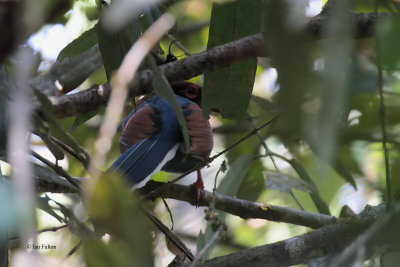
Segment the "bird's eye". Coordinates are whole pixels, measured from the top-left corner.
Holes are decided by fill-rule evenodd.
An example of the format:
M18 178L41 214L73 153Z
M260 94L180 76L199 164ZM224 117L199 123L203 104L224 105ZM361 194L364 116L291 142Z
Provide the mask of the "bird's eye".
M186 91L185 94L187 98L192 99L197 97L198 93L198 88L194 86L188 86L185 91Z

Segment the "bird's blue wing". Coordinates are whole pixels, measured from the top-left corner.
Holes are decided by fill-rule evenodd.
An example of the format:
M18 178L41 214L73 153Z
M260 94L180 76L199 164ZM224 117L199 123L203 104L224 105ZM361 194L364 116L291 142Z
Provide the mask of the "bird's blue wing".
M124 152L112 165L107 172L112 172L117 171L127 177L130 182L138 187L142 186L150 177L154 173L160 170L164 163L174 157L176 149L182 138L180 132L178 123L171 107L167 101L155 96L150 105L156 106L162 122L162 127L156 134L148 138L142 140L136 143Z

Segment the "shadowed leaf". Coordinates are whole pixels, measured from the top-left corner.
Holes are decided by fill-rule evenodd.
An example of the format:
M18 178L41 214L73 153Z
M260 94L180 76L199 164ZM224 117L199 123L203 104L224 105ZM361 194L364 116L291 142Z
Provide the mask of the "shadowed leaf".
M151 230L151 224L141 211L135 198L132 192L128 190L129 186L124 182L123 178L115 175L112 176L105 174L98 179L90 181L93 186L89 195L88 208L90 217L94 224L96 230L100 233L108 233L110 237L129 253L128 262L130 266L153 266ZM95 261L94 257L100 256L92 253L85 258L87 262ZM102 250L103 246L96 249ZM113 255L107 255L107 257L111 257Z
M216 71L206 72L204 76L203 103L203 116L208 117L209 111L213 108L218 108L221 112L223 117L237 120L241 120L247 109L252 91L258 61L254 58ZM207 50L216 46L260 31L262 7L262 1L258 0L248 1L244 0L237 1L223 4L214 3L212 9L208 44Z
M325 201L321 198L319 193L314 183L303 166L295 159L290 159L289 162L300 178L308 184L313 185L313 187L317 190L315 190L309 194L314 203L320 213L327 214L329 215L330 213L328 206Z
M89 161L89 157L85 150L75 141L71 134L64 130L58 123L54 114L54 109L52 105L47 96L38 90L34 90L35 95L37 99L40 103L41 115L43 116L43 120L48 123L48 127L50 131L50 134L63 142L72 148L76 153L81 155L83 159L87 162Z
M78 126L84 123L98 114L99 110L98 108L97 110L91 111L87 113L83 114L79 114L76 116L74 121L72 125L69 130L69 132L71 132L75 130Z
M123 29L119 30L111 30L105 29L103 23L104 18L102 16L99 21L99 25L97 28L97 35L99 47L101 54L106 74L108 80L110 80L112 73L119 68L126 54L132 46L141 35L141 26L140 22L138 18L133 18L130 23L126 25Z
M174 112L180 126L185 145L185 150L189 148L190 143L189 134L187 126L186 121L181 108L176 98L176 96L169 83L163 74L162 74L154 63L152 63L152 69L154 74L152 83L155 92L161 97L167 100L170 104Z
M83 245L83 252L86 263L88 267L108 267L110 266L123 267L138 266L136 265L132 265L132 260L133 262L132 256L129 251L128 248L112 240L106 243L100 239L93 238L85 241Z
M64 218L62 217L54 211L54 208L50 206L49 201L51 201L51 200L46 194L45 197L39 197L39 195L36 199L37 207L50 215L56 219L61 223L65 223L66 222L66 218L64 216Z
M71 59L80 54L86 51L92 47L96 44L97 44L97 25L99 24L95 24L92 28L88 30L83 33L77 38L70 43L64 48L62 49L57 58L57 61L61 62L64 58L68 58Z
M281 173L269 171L264 172L265 181L265 185L268 190L275 190L285 192L289 192L293 189L297 189L307 193L315 192L315 188L311 185L297 178L289 176L289 175Z

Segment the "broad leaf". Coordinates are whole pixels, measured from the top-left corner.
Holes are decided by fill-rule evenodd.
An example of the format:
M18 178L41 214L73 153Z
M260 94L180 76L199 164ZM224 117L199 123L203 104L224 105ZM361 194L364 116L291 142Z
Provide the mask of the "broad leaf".
M229 166L229 170L225 176L221 181L218 186L217 191L220 194L228 196L235 196L238 190L244 179L249 167L254 158L252 155L241 155Z
M291 159L289 162L293 168L297 173L302 180L309 184L313 186L316 190L311 192L310 196L314 203L320 213L326 214L330 214L330 212L328 206L324 200L321 197L314 183L303 166L302 166L300 162L295 159Z
M380 47L380 51L382 59L383 66L389 70L398 70L400 66L400 53L398 49L396 49L400 44L400 18L396 16L393 16L383 23L379 29L379 40L381 44Z
M254 159L250 164L248 171L237 193L237 197L243 199L253 201L257 201L261 193L265 191L264 184L264 179L263 172L264 168L260 160L261 159Z
M176 96L169 83L165 77L160 71L154 63L152 63L153 78L152 83L155 92L161 97L167 100L170 104L174 112L180 126L185 146L185 150L189 148L190 142L188 130L185 118L182 110L176 98ZM153 62L150 58L149 61Z
M72 148L76 153L81 155L87 163L89 161L89 157L85 150L81 148L79 144L75 141L73 137L59 125L54 114L54 109L51 103L46 95L37 90L33 90L37 99L41 105L41 114L46 122L48 122L48 126L50 130L50 134L63 142Z
M86 51L92 47L97 43L97 25L99 24L95 24L92 28L88 30L83 33L77 38L70 43L64 48L62 49L57 58L58 59L56 60L61 62L64 58L69 58L71 59L80 54Z
M36 199L37 207L50 215L56 219L61 223L65 223L67 221L65 217L62 217L54 211L54 208L48 203L51 201L52 201L46 194L45 197L39 197L39 195Z
M112 176L105 174L98 179L90 181L91 185L89 195L88 205L89 215L94 224L95 228L98 233L108 233L111 237L111 239L117 242L129 252L129 266L153 266L151 231L151 225L140 209L138 204L133 194L129 189L128 184L124 183L123 178L115 175ZM86 258L87 262L95 261L94 257L100 257L95 253ZM98 248L100 253L101 248Z
M134 260L128 248L113 240L110 240L110 242L105 242L99 238L93 238L86 240L83 244L83 253L86 264L89 267L110 267L108 266L122 267L139 266L131 264Z
M43 123L39 118L35 116L35 120L34 118L36 131L34 131L35 134L39 136L46 145L57 161L58 160L62 160L64 157L64 153L58 145L52 140L48 130L44 132L41 131L43 127L42 128L40 124L44 124Z
M212 108L216 108L220 110L223 117L237 120L241 120L247 109L252 91L257 65L257 59L253 58L237 64L225 68L210 72L206 72L204 78L203 101L203 116L208 117L209 112ZM244 0L237 1L221 4L214 3L212 9L208 45L208 49L260 31L262 6L262 1L258 0L248 1Z
M289 192L293 189L297 189L307 193L315 192L316 189L311 185L297 178L289 176L289 175L283 173L268 171L264 172L265 178L265 185L268 190L275 190L285 192Z
M122 62L126 54L132 46L140 36L142 31L140 22L138 17L132 19L132 21L128 24L121 30L115 30L105 29L104 20L102 16L99 21L99 25L97 28L97 35L99 47L107 77L109 81L113 72L118 69Z
M87 113L83 114L79 114L76 116L74 121L72 125L69 130L69 132L71 132L75 130L78 126L84 123L98 114L99 110L98 108L97 110L91 111Z

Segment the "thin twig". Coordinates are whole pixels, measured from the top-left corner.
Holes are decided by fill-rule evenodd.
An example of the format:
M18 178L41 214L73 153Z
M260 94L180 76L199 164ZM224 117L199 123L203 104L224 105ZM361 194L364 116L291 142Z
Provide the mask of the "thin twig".
M213 235L209 241L204 247L197 255L196 257L190 265L190 267L194 267L199 266L200 263L201 265L201 261L203 257L209 250L218 240L221 233L224 229L224 225L220 225Z
M232 248L234 250L239 250L246 249L249 247L247 246L242 244L236 243L233 236L229 235L222 239L218 240L218 244L222 245L223 246ZM190 241L188 242L196 243L198 238L198 235L196 234L191 234L183 232L177 232L177 236L178 235L183 239Z
M38 234L46 232L55 232L61 229L65 228L69 226L68 224L66 224L56 227L45 228L41 229L36 232ZM12 236L14 237L10 237L9 240L15 241L13 240L17 240L20 238L17 236Z
M387 139L386 120L384 96L383 85L383 80L382 65L380 51L380 47L379 38L376 38L376 51L377 57L378 79L379 96L380 104L380 120L382 135L382 144L384 153L385 171L386 183L386 187L388 198L388 202L389 206L392 201L391 183L390 178L389 155L387 147ZM377 16L378 10L378 0L375 4L375 13Z
M280 173L281 172L277 165L273 156L272 155L271 151L265 141L260 132L261 131L257 131L257 136L262 146L264 147L265 151L265 155L267 155L269 157L273 164L276 171ZM301 210L304 210L304 208L300 202L294 194L292 189L290 187L289 192L289 193ZM255 127L255 124L253 118L248 114L250 119L249 119L253 126Z
M185 177L189 174L196 170L197 170L205 166L213 161L228 151L232 149L247 139L255 134L261 129L271 124L277 119L279 118L279 114L276 117L265 123L259 127L255 128L250 132L246 135L234 143L224 150L218 153L212 157L199 164L187 171L175 178L167 182L162 186L158 188L153 192L148 193L144 198L146 200L152 199L153 196L159 193L164 190L172 184L180 180Z
M292 189L289 189L289 193L293 199L302 211L303 209L304 211L304 208L301 204L297 198L294 194Z
M80 187L66 171L61 167L54 164L37 153L35 151L31 150L31 152L32 156L33 156L39 160L44 163L51 168L58 174L63 177L69 182L73 185L75 186L78 191L82 191Z
M256 131L258 132L256 133L259 140L265 151L265 155L267 155L270 159L276 170L276 171L280 172L280 171L276 163L274 158L272 157L271 152L262 135L261 135L260 131ZM250 121L254 128L256 125L254 121L252 116L248 113L247 112Z
M192 55L189 50L178 41L173 35L169 34L165 35L172 41L176 44L176 45L186 56L190 56Z
M81 246L83 244L82 240L80 240L77 245L74 246L67 254L64 258L63 261L65 261L71 257Z
M171 222L171 231L173 231L174 227L174 221L172 213L167 202L166 202L165 198L162 198L163 203L165 206L170 216Z
M69 226L68 224L66 224L56 227L45 228L37 231L38 234L45 232L55 232L61 229L65 228Z
M213 209L214 209L215 205L215 198L217 190L217 182L218 176L221 171L223 171L223 169L226 169L225 162L224 160L223 162L220 166L220 167L217 172L215 176L214 182L213 193L213 200L210 204L210 208Z
M58 139L52 136L49 137L53 140L51 141L53 141L65 151L67 152L74 157L79 160L83 164L86 169L88 164L89 159L82 157L83 156L77 153L69 146Z
M260 130L271 124L277 120L280 116L281 115L278 115L276 116L267 122L260 126L255 128L246 135L234 143L224 150L218 153L209 159L209 162L211 162L220 156L224 154L228 151L232 149L241 143L246 140L250 137L254 135Z
M139 206L144 213L162 233L164 233L168 239L169 240L181 251L182 251L189 260L192 261L194 260L194 256L191 252L182 241L157 218L153 213L142 205Z

